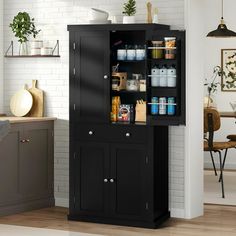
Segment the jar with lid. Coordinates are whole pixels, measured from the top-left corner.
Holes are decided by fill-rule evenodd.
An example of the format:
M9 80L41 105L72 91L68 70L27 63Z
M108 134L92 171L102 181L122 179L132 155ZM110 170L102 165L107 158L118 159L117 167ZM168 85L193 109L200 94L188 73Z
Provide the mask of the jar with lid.
M127 60L132 61L136 59L136 51L135 47L130 45L129 47L128 45L127 52Z
M139 60L144 60L146 56L146 51L145 46L140 45L136 45L135 47L136 51L136 60L141 61Z
M126 90L129 91L139 91L139 78L140 78L143 76L139 74L133 74L132 77L132 79L128 79L126 85Z
M117 50L117 60L118 60L122 61L127 59L127 50L124 46L122 47L121 48Z
M175 59L176 49L175 51L176 45L176 38L174 37L166 37L164 38L165 42L165 59Z
M152 48L153 46L152 51L152 58L155 59L159 59L163 58L163 53L164 55L163 50L163 41L152 41Z

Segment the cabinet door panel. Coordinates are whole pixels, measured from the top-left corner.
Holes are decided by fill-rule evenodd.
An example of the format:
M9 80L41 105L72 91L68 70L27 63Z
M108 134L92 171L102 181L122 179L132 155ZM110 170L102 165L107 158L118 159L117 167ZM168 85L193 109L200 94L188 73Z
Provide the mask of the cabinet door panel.
M146 169L145 156L146 152L145 150L145 146L141 145L128 145L120 144L118 145L113 145L111 155L111 178L114 178L115 182L111 184L112 196L113 201L112 204L112 214L116 217L131 219L135 219L137 220L146 218L147 213L147 205L145 193L145 167Z
M94 144L92 143L88 144L80 143L78 146L78 157L77 162L75 166L76 179L75 184L75 197L76 201L75 202L76 214L97 215L102 215L106 212L107 202L108 201L107 197L108 185L104 181L104 179L108 178L109 162L109 150L107 145L99 144Z
M175 115L171 116L166 115L158 116L153 116L151 113L151 107L149 107L148 114L148 123L151 125L158 126L181 125L185 125L186 121L186 77L185 66L186 62L185 57L185 31L171 30L156 30L148 32L146 37L148 45L151 46L151 41L162 40L166 37L176 37L176 48L175 59L170 60L168 59L160 59L159 66L163 66L167 67L174 66L176 69L176 87L171 88L164 87L160 87L152 88L150 93L148 95L148 100L151 101L152 97L156 96L161 97L174 97L176 105L175 108L176 110ZM151 69L156 63L156 61L151 59L150 61L152 62L148 67L148 72L151 73ZM150 49L148 55L150 59L152 56ZM149 80L146 82L151 85Z
M25 130L24 135L26 140L29 140L22 146L20 164L20 174L19 178L20 186L20 192L26 197L41 197L47 195L52 192L53 188L52 183L53 179L51 171L53 163L52 138L52 134L50 131L49 127L45 124L40 125L40 123L31 125L29 124L25 125Z
M78 106L78 121L83 122L104 123L108 123L109 119L109 80L104 78L105 75L109 76L109 36L108 32L98 31L93 32L81 32L78 34L76 34L77 41L79 45L79 51L75 55L75 63L76 71L78 71L76 78L75 92L76 96L75 102Z
M0 142L0 205L9 203L12 201L17 201L20 199L19 190L18 180L19 172L19 158L20 151L22 144L20 141L23 135L23 131L22 126L14 125L11 129L10 133Z

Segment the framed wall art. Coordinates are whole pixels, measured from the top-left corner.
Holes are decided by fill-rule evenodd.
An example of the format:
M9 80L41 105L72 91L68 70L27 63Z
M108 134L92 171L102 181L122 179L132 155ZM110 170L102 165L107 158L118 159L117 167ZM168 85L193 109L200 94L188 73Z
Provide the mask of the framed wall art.
M221 67L224 73L223 72L221 80L222 84L221 88L223 92L224 91L229 92L236 91L236 49L222 49L221 52Z

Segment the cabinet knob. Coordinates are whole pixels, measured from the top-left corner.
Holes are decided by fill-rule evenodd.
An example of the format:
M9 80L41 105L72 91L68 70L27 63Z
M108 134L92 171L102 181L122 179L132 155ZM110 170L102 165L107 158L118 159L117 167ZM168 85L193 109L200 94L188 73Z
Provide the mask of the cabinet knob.
M89 135L93 135L94 134L93 131L89 131Z
M24 140L20 140L21 143L25 143L27 141L23 139Z
M108 179L104 179L104 182L107 183L108 181Z
M29 139L24 140L28 143L29 141L30 143L30 139Z
M104 75L104 79L107 80L108 79L108 75Z
M126 137L130 137L131 135L131 133L126 133L125 135Z
M110 183L114 183L115 182L114 179L110 179Z

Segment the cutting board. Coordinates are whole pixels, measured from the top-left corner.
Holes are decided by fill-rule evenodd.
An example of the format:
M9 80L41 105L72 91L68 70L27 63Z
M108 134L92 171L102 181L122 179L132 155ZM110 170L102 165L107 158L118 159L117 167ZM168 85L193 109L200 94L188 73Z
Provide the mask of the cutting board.
M32 88L28 89L28 91L32 94L33 98L33 104L32 108L27 116L32 117L43 117L44 113L44 94L43 90L38 89L37 86L37 80L32 80Z
M24 89L19 90L11 99L10 103L10 107L12 114L18 117L22 117L28 114L32 107L33 103L33 98L31 94L27 89L26 91L26 87L25 85Z

